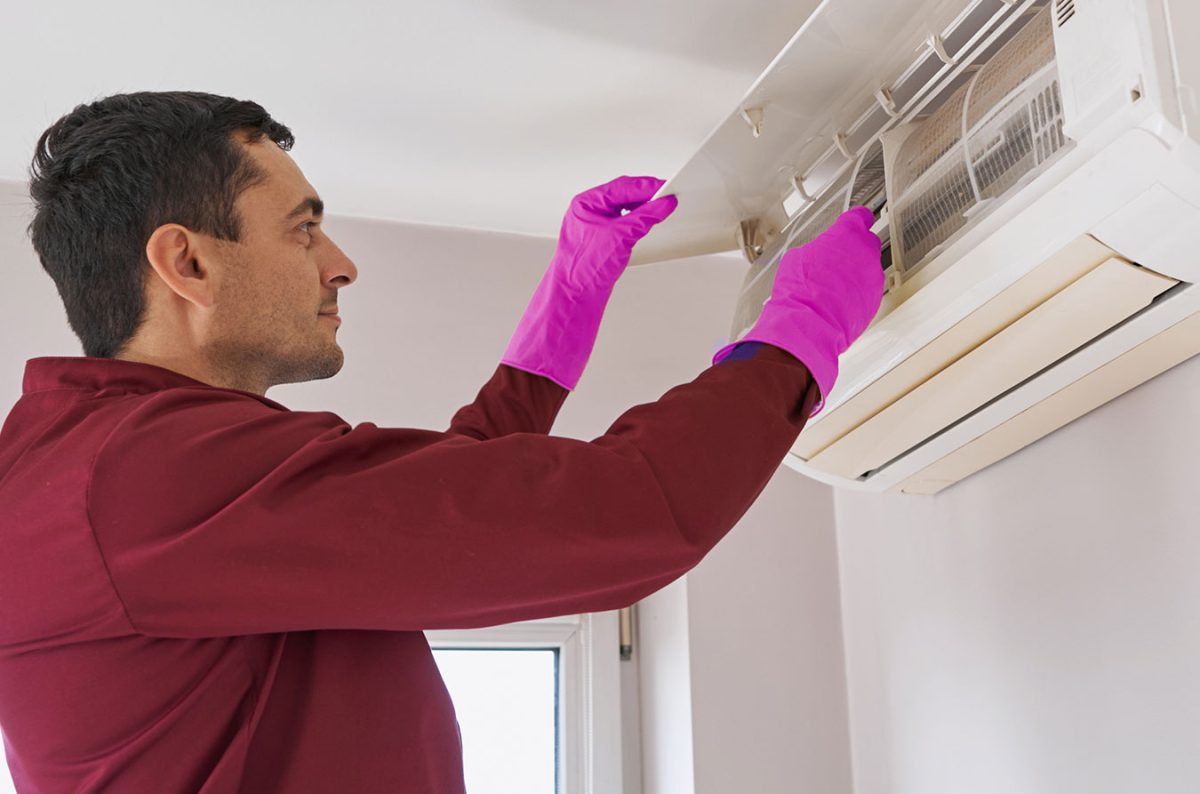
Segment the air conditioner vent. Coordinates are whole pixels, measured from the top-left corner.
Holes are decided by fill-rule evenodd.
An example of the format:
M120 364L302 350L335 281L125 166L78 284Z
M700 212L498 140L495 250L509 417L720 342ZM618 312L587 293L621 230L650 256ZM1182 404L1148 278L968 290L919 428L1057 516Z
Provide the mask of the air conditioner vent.
M1072 18L1075 12L1075 4L1074 0L1055 0L1055 10L1057 26L1060 27Z
M1044 169L1069 143L1062 130L1063 111L1055 61L1048 5L930 117L886 135L884 141L889 179L888 191L894 254L899 273L909 275L926 263L948 239L967 226L971 218L1019 184Z

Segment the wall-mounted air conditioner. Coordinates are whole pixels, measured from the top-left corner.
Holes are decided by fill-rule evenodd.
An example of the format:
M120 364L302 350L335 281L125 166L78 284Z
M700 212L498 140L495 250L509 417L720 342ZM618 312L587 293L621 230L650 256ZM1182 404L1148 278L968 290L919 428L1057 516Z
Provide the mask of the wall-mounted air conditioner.
M783 252L812 238L850 204L872 207L885 248L886 295L872 326L841 359L840 376L822 414L811 420L787 458L788 465L828 484L878 491L933 493L985 467L1200 351L1200 167L1200 2L1170 0L825 0L681 171L660 191L679 195L679 208L635 248L633 264L741 248L750 263L730 334L737 339L755 322Z

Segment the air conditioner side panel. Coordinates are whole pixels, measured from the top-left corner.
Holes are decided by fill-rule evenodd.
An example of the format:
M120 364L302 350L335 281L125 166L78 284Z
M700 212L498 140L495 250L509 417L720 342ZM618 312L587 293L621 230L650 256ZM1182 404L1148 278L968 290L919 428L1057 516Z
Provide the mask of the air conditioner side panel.
M1171 189L1156 183L1136 197L1125 206L1093 227L1092 234L1110 247L1121 252L1125 256L1176 278L1193 283L1200 282L1200 257L1198 253L1197 232L1200 228L1200 209Z
M1054 44L1062 82L1061 86L1065 118L1064 131L1068 137L1078 140L1129 103L1134 90L1141 90L1142 52L1134 22L1134 4L1129 0L1075 0L1070 15L1056 12L1054 23Z

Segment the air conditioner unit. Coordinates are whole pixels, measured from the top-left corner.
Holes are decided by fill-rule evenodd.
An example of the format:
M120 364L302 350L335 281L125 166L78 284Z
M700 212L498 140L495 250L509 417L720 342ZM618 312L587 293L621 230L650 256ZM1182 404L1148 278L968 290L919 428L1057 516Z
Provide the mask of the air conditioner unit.
M863 490L930 494L967 477L1200 351L1200 169L1200 1L1142 0L825 0L687 164L661 190L679 196L678 210L637 245L633 264L740 248L750 263L730 334L737 339L755 323L783 252L814 237L848 206L862 203L874 210L885 251L886 294L870 329L841 357L839 378L822 413L810 421L787 458L788 466L824 482Z

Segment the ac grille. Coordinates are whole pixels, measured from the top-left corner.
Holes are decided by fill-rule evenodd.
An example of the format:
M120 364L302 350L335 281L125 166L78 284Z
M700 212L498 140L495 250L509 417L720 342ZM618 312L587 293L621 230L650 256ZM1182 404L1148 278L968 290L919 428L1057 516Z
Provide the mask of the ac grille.
M1055 10L1057 26L1060 27L1073 17L1075 12L1075 4L1074 0L1055 0Z
M855 172L847 206L868 205L874 210L884 195L886 180L885 163L882 146L879 141L875 141L860 158Z
M888 192L892 214L891 231L898 270L905 276L917 271L952 236L967 226L972 215L1005 194L1022 180L1039 173L1069 142L1063 133L1063 109L1054 56L1049 10L1047 6L954 96L906 136L889 145L888 165L891 175Z
M986 141L973 142L971 159L980 196L984 200L1000 196L1028 172L1039 169L1065 145L1059 84L1056 79L1003 119L1001 128ZM938 243L942 242L967 222L963 214L977 203L965 161L951 164L942 178L922 192L898 214L896 224L902 233L905 260L914 264L906 269L913 271Z

